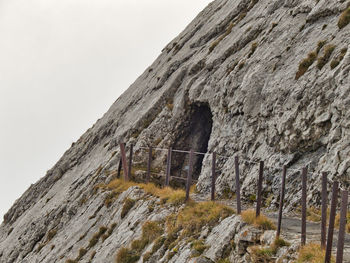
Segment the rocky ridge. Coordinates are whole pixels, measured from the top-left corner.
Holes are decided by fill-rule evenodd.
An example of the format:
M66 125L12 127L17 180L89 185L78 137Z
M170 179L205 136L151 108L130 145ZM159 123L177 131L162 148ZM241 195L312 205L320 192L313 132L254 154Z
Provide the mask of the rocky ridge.
M309 165L308 190L308 203L315 205L320 201L320 182L318 174L322 171L328 171L329 181L340 180L342 188L349 187L349 105L350 78L349 25L339 28L339 18L348 5L346 1L306 0L261 1L253 0L216 0L200 13L182 33L167 45L157 59L111 107L106 114L75 143L43 178L31 186L6 214L0 229L0 262L62 262L60 255L70 256L77 252L85 239L78 240L83 233L90 235L97 232L99 226L112 224L115 215L121 208L121 203L117 201L108 209L104 207L105 193L94 194L96 184L111 182L119 161L118 143L123 140L129 145L134 144L136 165L145 166L147 155L141 148L151 145L163 148L188 149L219 153L218 168L220 172L216 185L219 194L236 191L233 170L235 154L253 161L265 160L266 168L263 192L270 208L275 208L278 195L282 165L287 165L290 171L287 176L286 210L291 210L298 205L300 198L300 177L297 172L305 165ZM124 225L117 231L123 233L99 249L92 261L97 262L114 257L118 246L135 238L141 228L130 230ZM241 159L242 194L245 199L255 194L258 166ZM211 157L207 155L196 162L197 189L202 192L209 192L211 169ZM164 171L166 152L155 152L152 166ZM186 165L186 156L177 156L175 160L177 172L181 172ZM146 208L147 202L139 202L135 214L137 218ZM96 213L99 217L93 222L87 219ZM52 247L46 245L38 251L39 246L47 241ZM159 212L165 217L167 213L165 209ZM145 213L140 219L149 220Z

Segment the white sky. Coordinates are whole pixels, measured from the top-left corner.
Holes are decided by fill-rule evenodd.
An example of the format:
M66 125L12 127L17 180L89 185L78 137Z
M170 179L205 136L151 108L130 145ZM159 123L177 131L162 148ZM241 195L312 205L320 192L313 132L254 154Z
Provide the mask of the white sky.
M149 66L160 53L163 47L181 32L187 24L212 0L35 0L0 0L0 171L0 220L16 199L32 184L45 174L71 145L75 141L104 114L121 93Z

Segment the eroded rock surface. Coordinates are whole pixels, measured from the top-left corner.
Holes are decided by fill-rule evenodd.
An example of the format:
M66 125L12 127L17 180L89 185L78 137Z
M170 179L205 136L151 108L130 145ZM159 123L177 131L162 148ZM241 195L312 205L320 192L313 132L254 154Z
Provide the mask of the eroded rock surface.
M282 164L288 166L286 201L286 210L290 210L299 204L301 194L299 170L309 164L308 191L308 203L313 204L320 202L320 171L328 171L329 185L335 179L340 180L342 187L349 187L350 160L349 155L350 126L349 122L350 62L349 39L350 25L339 30L337 23L340 15L347 5L345 1L284 0L264 1L239 0L235 1L217 0L209 4L182 33L167 45L157 59L111 107L106 114L75 143L43 178L29 188L23 196L18 199L6 215L0 229L0 262L62 262L61 255L66 258L77 254L79 249L101 225L108 227L117 219L121 208L119 201L106 209L104 193L94 194L94 187L101 182L109 182L119 162L118 141L135 144L135 165L146 166L147 152L141 148L151 145L163 148L171 147L184 150L191 149L217 153L219 175L215 187L221 195L235 190L234 171L234 155L239 154L243 197L248 198L255 193L259 165L244 160L265 160L266 171L263 191L265 204L273 208L278 197ZM114 255L117 248L136 237L140 230L139 224L151 216L166 216L169 210L161 208L157 214L147 212L147 201L137 201L138 212L120 223L112 235L97 247L93 262L102 262ZM208 193L211 180L211 155L205 155L203 159L197 159L197 190ZM319 41L327 41L318 51L317 58L323 57L328 45L334 45L334 50L321 68L316 59L303 75L296 79L300 63L310 52L317 51ZM155 151L152 166L163 171L166 163L166 151ZM174 159L176 176L182 176L188 157L178 154ZM209 121L197 121L196 110L199 106L210 110ZM332 69L330 64L336 58L340 63ZM219 251L213 248L208 252L210 257ZM204 128L206 122L210 122L211 130ZM191 252L183 249L182 258ZM124 194L135 194L134 189ZM81 262L88 262L87 255ZM50 241L49 233L54 236ZM207 144L206 149L199 148Z

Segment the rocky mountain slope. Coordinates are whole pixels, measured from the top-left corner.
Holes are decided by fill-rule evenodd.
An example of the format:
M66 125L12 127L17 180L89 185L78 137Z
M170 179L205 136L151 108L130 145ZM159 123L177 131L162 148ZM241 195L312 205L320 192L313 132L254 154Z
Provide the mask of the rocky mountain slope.
M278 197L281 168L284 164L288 166L286 201L288 211L298 205L301 195L299 169L309 164L308 203L314 204L320 201L320 171L328 171L330 184L334 179L340 180L342 188L349 187L349 150L350 128L349 121L350 63L349 38L350 32L348 3L344 1L326 0L277 0L273 1L257 0L216 0L206 7L183 32L165 47L159 57L111 107L106 114L75 143L43 178L31 186L6 214L0 229L0 262L64 262L68 258L74 258L82 246L104 225L110 230L115 222L118 231L97 248L95 256L90 260L88 256L82 257L81 262L113 262L118 249L139 236L144 221L165 218L171 208L158 209L156 213L146 213L148 202L138 202L132 217L119 223L115 221L122 208L121 198L109 206L104 205L108 192L99 190L96 185L110 182L115 176L119 160L118 142L123 141L129 145L134 143L136 166L146 166L147 154L141 147L153 146L186 150L191 148L203 152L217 152L219 172L216 187L220 194L235 192L234 171L234 155L240 156L240 163L243 197L248 199L255 194L258 165L242 160L265 161L264 197L270 201L264 204L273 208ZM204 193L209 191L211 170L211 155L205 155L203 159L196 158L194 177L198 180L197 189ZM181 175L187 164L187 155L175 154L173 175ZM164 170L167 152L155 151L152 166L157 170ZM124 195L137 194L130 190Z

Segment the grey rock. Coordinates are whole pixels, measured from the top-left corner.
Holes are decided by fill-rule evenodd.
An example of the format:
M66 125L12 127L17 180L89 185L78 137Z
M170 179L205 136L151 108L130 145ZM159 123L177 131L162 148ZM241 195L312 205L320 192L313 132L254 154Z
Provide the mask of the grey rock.
M117 169L120 155L118 147L119 141L135 144L134 162L141 166L146 166L147 154L141 147L153 146L186 150L192 147L195 151L218 152L217 167L219 174L215 185L219 195L235 190L234 155L240 156L240 172L243 198L247 199L256 192L257 168L256 162L264 159L266 168L263 194L272 197L270 208L274 208L279 196L281 167L287 164L289 168L286 182L285 211L292 210L300 203L301 192L299 171L303 166L309 165L308 205L320 204L320 186L319 175L321 171L328 171L329 188L333 180L339 180L342 187L347 186L350 172L350 162L348 157L350 152L350 98L350 50L336 68L330 69L330 62L339 54L341 49L349 47L349 25L341 30L337 27L338 17L346 5L345 1L312 0L258 1L254 6L250 0L229 1L217 0L209 4L188 26L184 31L166 46L156 60L115 102L105 114L72 145L52 169L19 198L5 216L0 228L0 262L60 262L67 258L75 258L80 248L86 246L93 235L102 226L117 225L112 235L95 246L96 253L91 262L113 262L117 250L140 236L142 223L146 220L157 220L165 217L177 208L155 206L154 212L149 213L148 206L158 201L151 198L137 201L132 211L121 221L120 215L124 200L128 195L136 199L144 195L139 189L133 188L120 195L110 207L103 205L107 194L95 188L100 183L108 183L113 177L112 171ZM316 49L318 42L324 40L336 47L330 58L320 71L315 61L297 81L296 76L300 62ZM224 252L228 242L237 236L236 228L227 225L223 235L213 230L205 241L213 245L204 253L212 260L216 260ZM194 179L198 179L197 189L204 194L210 192L211 172L211 156L206 154L201 165L200 158L196 159ZM172 173L183 176L187 160L185 155L178 154L175 160L179 165ZM164 168L167 152L155 151L154 168ZM181 253L181 261L191 252L187 247ZM52 239L48 241L49 231L58 230ZM92 250L82 258L82 262L88 262ZM226 241L216 246L214 239ZM245 255L239 259L232 254L236 261L245 260ZM324 46L319 52L318 57L324 55ZM243 254L245 245L238 249ZM238 224L239 219L229 218ZM253 240L238 240L249 243Z

